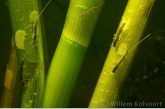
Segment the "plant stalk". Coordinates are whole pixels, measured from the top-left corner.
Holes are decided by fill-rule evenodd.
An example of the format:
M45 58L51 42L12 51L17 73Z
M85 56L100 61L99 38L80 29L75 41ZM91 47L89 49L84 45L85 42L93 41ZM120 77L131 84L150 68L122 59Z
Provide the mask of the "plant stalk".
M105 62L94 92L89 105L89 108L111 107L115 107L115 104L119 98L121 93L121 89L124 82L126 78L129 73L129 70L137 47L133 48L135 49L130 49L133 47L138 43L143 32L150 12L154 3L155 0L129 0L127 4L126 8L120 22L119 26L115 35L114 34L114 39Z

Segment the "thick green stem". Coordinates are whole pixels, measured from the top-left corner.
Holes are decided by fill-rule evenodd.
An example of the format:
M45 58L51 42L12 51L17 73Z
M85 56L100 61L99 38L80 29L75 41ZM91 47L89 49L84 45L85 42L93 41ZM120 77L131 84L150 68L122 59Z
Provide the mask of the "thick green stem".
M77 76L87 48L90 42L90 41L92 34L94 28L99 15L99 13L104 3L104 0L91 0L93 1L85 0L71 0L66 20L60 41L57 48L50 66L49 70L46 84L46 88L43 107L67 107L68 104L76 81L77 80Z
M138 43L143 31L146 24L147 19L152 7L155 0L129 0L129 1L126 8L116 33L112 44L105 63L100 76L96 87L89 105L90 108L95 107L95 108L104 107L115 107L115 105L114 105L118 99L120 95L120 91L123 83L129 72L130 67L132 62L136 46L134 49L130 49L137 43Z
M37 18L39 14L39 5L38 0L30 0L32 1L27 0L21 1L23 0L8 0L8 3L9 9L12 25L12 30L15 43L16 47L17 56L19 65L22 72L20 72L22 79L23 85L22 106L20 107L41 107L44 90L44 62L43 53L42 34L43 34L41 28L40 17L38 20Z

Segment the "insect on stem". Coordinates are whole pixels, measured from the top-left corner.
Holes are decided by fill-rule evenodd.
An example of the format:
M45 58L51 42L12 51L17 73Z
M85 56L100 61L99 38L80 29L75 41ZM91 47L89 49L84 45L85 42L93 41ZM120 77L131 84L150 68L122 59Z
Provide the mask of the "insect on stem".
M114 33L114 42L113 47L116 47L117 42L118 42L120 37L119 37L122 32L124 28L126 23L123 23L119 28L116 33L115 35Z
M99 5L100 6L93 7L88 10L80 15L80 17L82 17L86 15L87 15L95 10L103 5L105 2Z
M115 72L119 67L120 65L126 57L128 53L128 49L125 54L122 58L116 65L113 69L112 72L115 73Z
M37 30L38 20L41 15L45 9L49 4L51 1L51 0L48 1L48 2L42 10L36 19L33 24L33 42L36 42L37 34Z
M131 52L136 46L137 48L137 44L138 45L147 38L151 35L151 33L149 34L136 44L129 50L127 50L125 54L121 59L115 66L112 71L114 74L119 67L123 61L127 56L129 52Z

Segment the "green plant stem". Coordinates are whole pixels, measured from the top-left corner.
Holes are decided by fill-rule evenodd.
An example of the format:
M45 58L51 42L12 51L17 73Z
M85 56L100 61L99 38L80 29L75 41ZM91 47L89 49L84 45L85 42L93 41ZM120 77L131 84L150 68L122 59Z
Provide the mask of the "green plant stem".
M90 42L90 41L92 34L94 28L99 15L99 13L104 3L104 0L95 0L91 1L87 0L71 0L67 16L62 34L58 46L56 50L52 61L49 69L47 78L46 85L44 100L43 107L67 107L77 78L77 76L87 48Z
M146 24L146 22L152 7L155 0L129 0L127 6L123 15L120 23L114 38L114 40L112 44L103 68L91 100L89 106L90 108L109 107L115 107L114 103L115 104L119 97L121 92L120 92L122 85L126 78L129 72L130 67L132 62L136 47L135 48L131 50L132 47L137 43L138 43L143 31Z
M21 76L21 80L23 83L23 93L22 98L21 107L41 107L43 98L44 88L44 62L43 53L42 34L43 34L41 28L40 17L37 22L37 18L39 14L39 4L38 0L30 0L32 1L27 0L21 1L23 0L8 0L8 3L9 9L12 25L12 30L16 48L17 57L20 68L22 72L20 72ZM34 36L36 36L35 42L34 40ZM34 28L34 25L36 25L36 28ZM22 64L22 69L21 67Z

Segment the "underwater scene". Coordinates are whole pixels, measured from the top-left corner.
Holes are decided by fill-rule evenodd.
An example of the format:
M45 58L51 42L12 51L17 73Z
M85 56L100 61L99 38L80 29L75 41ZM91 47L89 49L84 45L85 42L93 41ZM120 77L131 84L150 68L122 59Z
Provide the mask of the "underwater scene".
M165 8L165 0L1 0L0 3L0 29L1 32L0 41L0 108L89 108L161 108L165 108L165 20L165 16L164 12Z

